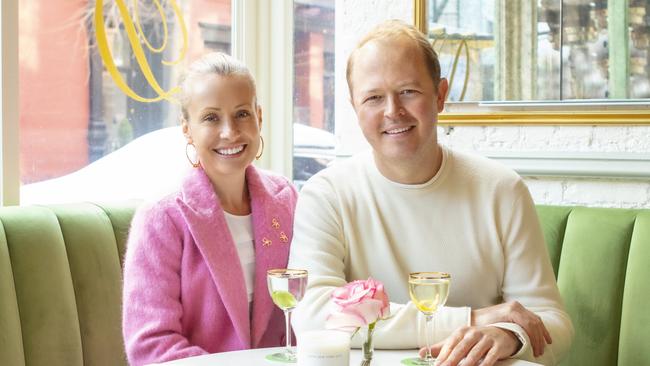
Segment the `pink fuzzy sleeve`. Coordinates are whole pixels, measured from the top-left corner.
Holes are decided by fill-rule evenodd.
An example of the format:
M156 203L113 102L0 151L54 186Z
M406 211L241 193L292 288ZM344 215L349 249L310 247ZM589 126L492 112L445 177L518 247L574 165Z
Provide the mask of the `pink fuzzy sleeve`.
M206 354L205 350L192 344L183 336L181 322L183 310L180 301L180 272L182 248L182 238L180 233L166 211L164 205L160 204L138 211L133 220L127 246L124 268L123 309L123 332L127 356L130 364L134 366Z

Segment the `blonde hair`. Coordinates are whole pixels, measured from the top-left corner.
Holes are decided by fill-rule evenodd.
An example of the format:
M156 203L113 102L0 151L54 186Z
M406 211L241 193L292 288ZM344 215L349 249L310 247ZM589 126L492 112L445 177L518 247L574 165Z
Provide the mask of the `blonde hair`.
M179 97L181 105L182 116L185 120L189 120L188 107L190 100L190 83L197 77L212 74L223 76L244 76L249 80L254 91L256 90L256 85L255 80L252 74L245 64L233 57L227 54L219 52L212 52L204 55L190 64L179 79L180 91Z
M362 47L371 42L378 41L401 39L405 39L412 42L421 52L424 58L425 63L436 89L440 80L440 66L437 54L424 34L411 25L399 20L394 19L385 21L379 24L362 38L350 55L347 62L346 77L351 98L352 96L352 82L351 78L354 65L355 56Z

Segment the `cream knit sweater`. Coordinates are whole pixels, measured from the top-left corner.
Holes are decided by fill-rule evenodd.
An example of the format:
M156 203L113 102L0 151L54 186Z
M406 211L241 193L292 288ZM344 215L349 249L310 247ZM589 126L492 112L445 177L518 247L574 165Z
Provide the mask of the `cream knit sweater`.
M573 336L572 324L564 310L552 270L532 199L524 183L517 174L492 161L443 148L443 160L440 170L429 182L417 185L404 185L387 180L377 169L371 152L363 153L326 169L315 176L303 187L298 200L289 267L307 269L309 273L308 292L293 314L293 325L298 336L303 330L324 328L325 317L331 312L329 299L331 290L353 280L372 277L383 282L391 301L391 318L378 323L374 338L376 348L415 348L424 344L423 317L409 300L407 284L408 273L418 271L441 271L450 273L452 278L447 307L438 312L435 319L435 340L442 340L458 327L470 324L470 310L515 300L541 316L553 339L542 357L535 359L525 331L514 323L499 323L494 325L515 331L524 345L514 357L550 365L556 364L568 350Z

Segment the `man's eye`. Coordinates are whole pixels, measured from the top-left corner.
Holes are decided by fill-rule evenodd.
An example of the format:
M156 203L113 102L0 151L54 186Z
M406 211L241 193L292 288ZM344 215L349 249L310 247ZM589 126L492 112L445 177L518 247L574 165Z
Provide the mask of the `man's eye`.
M401 94L406 95L410 95L418 92L416 90L408 89L406 90L401 91Z
M378 95L371 95L373 96L366 97L363 102L365 103L368 102L376 102L380 100L381 100L382 97Z

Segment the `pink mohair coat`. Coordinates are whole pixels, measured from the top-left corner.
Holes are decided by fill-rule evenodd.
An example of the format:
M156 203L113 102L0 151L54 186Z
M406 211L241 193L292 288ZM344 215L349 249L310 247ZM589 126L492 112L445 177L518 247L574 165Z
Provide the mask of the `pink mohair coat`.
M246 179L251 199L255 257L254 297L250 316L246 287L237 249L230 233L219 201L207 176L201 168L193 169L184 181L180 191L154 204L138 210L132 222L124 263L123 332L128 360L131 365L142 365L204 354L261 347L280 346L284 339L284 315L272 302L267 290L266 273L268 269L286 267L292 234L293 216L297 195L295 188L284 178L266 173L251 166L246 171Z

